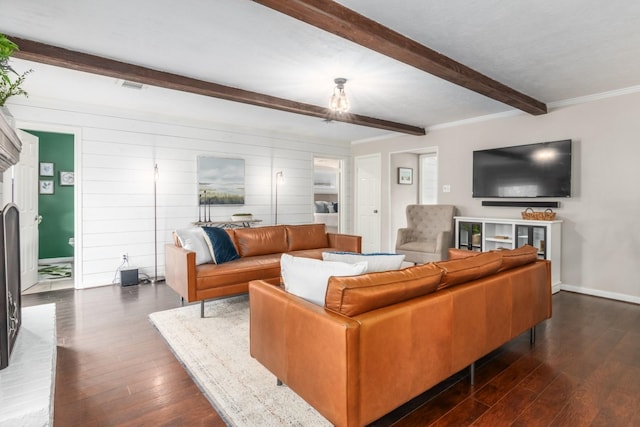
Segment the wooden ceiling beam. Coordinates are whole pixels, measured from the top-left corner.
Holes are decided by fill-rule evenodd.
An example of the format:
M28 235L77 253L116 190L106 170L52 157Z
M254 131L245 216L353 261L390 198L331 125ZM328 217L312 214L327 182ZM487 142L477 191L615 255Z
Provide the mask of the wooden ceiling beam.
M183 76L118 61L98 56L70 50L22 38L6 35L20 47L13 56L23 59L69 69L86 72L139 83L252 105L261 107L326 119L375 128L413 135L425 135L425 128L354 114L330 115L328 108L299 102Z
M252 0L260 4L382 54L455 84L534 115L547 114L547 108L545 104L529 96L519 92L468 67L368 18L353 11L332 0Z

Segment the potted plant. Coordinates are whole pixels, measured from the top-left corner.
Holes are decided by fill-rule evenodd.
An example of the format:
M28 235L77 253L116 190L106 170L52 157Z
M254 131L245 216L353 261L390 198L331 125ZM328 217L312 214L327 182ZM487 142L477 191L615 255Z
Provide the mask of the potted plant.
M28 94L21 86L23 83L27 74L33 71L31 70L25 71L24 73L20 74L13 69L9 64L9 59L14 52L14 51L18 50L18 46L10 40L3 34L0 33L0 107L3 107L8 98L12 96L21 95L28 96Z

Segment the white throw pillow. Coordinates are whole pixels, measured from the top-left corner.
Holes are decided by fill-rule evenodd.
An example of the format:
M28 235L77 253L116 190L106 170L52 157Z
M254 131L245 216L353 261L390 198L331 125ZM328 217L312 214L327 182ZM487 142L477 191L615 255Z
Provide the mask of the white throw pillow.
M368 266L366 271L367 273L395 270L401 269L405 256L404 254L394 254L380 253L362 254L350 252L323 252L322 255L324 261L338 261L352 264L360 262L367 262Z
M180 242L181 246L185 249L193 251L196 253L196 265L199 265L213 262L209 248L206 242L203 230L199 227L176 230L175 232Z
M296 257L286 254L282 254L280 264L282 277L287 291L320 306L324 306L327 286L329 277L334 276L352 276L362 274L366 269L368 263L364 262L349 264L341 262L333 262L301 257Z

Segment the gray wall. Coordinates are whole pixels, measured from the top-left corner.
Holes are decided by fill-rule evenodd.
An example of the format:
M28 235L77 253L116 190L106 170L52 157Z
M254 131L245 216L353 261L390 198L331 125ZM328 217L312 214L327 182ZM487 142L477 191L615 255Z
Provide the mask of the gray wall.
M546 116L532 116L522 113L431 130L423 137L404 136L387 140L353 144L353 156L382 152L382 250L390 250L395 242L395 231L391 229L392 208L389 204L389 182L395 181L395 170L390 170L389 152L405 151L427 146L437 146L439 155L439 188L449 183L452 192L439 194L439 203L457 205L459 215L501 218L519 218L522 208L493 208L481 206L481 200L471 198L472 150L564 139L573 139L573 197L561 200L558 218L563 220L562 275L563 289L640 303L640 264L636 254L640 245L640 228L637 220L640 216L640 189L635 174L640 156L640 121L637 116L640 109L640 93L633 93L553 108Z
M418 203L419 195L419 155L412 153L395 153L390 155L390 169L391 173L390 192L390 220L392 233L399 228L406 227L406 206L410 204L414 204ZM413 169L413 184L410 185L398 184L397 175L398 167L407 167ZM391 247L395 248L396 236L394 235L391 240Z

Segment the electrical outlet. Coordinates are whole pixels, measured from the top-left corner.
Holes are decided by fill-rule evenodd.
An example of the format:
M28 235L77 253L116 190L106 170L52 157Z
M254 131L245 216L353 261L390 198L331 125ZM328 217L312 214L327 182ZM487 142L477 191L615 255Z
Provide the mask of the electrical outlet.
M123 254L122 257L123 262L127 262L127 264L129 260L128 259L128 254Z

